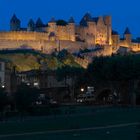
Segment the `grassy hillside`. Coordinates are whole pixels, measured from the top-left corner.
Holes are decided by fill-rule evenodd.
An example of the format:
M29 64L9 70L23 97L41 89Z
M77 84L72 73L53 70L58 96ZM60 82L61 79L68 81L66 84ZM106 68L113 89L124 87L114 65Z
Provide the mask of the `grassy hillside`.
M0 51L0 58L11 61L18 71L28 71L34 69L38 69L43 65L44 65L49 69L56 69L64 65L69 65L74 67L78 67L80 66L76 63L75 62L72 55L69 55L63 59L60 59L56 57L57 56L43 54L39 52L32 50L3 50L5 51Z

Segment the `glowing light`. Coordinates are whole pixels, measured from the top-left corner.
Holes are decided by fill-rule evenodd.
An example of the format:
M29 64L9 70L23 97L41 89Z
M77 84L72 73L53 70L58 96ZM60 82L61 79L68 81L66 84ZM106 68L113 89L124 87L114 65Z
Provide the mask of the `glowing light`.
M27 83L28 86L30 86L30 83Z
M81 88L81 92L84 92L84 88Z
M35 81L34 86L38 86L39 84L40 83L36 82Z

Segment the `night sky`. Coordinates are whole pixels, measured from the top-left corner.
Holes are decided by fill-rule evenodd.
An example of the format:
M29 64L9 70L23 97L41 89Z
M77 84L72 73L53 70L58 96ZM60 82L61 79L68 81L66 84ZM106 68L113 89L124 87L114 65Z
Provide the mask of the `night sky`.
M46 23L51 19L49 18L54 17L57 19L63 19L68 20L70 16L73 16L76 22L78 23L82 17L86 12L91 12L92 16L111 15L112 15L113 25L113 29L117 30L121 35L124 31L125 27L128 26L133 34L133 37L140 36L140 0L0 0L0 30L8 30L9 28L9 21L14 12L17 16L22 22L22 27L26 27L27 23L30 18L33 18L35 21L40 16L44 23Z

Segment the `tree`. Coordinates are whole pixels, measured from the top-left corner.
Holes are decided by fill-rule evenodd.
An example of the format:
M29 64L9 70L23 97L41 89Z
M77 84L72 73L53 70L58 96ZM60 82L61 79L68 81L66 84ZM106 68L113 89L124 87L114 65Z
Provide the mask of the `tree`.
M60 60L64 60L67 56L69 54L67 50L66 49L62 49L64 50L61 50L58 54L57 58Z
M4 90L4 88L0 88L0 112L3 112L5 107L7 104L7 95Z
M124 86L123 88L121 87L124 91L124 87L128 88L129 89L125 90L125 97L128 97L132 99L131 103L134 104L136 90L138 81L139 81L140 77L140 55L130 55L126 56L121 56L105 57L95 58L92 64L90 64L87 71L87 76L85 76L91 79L88 81L92 82L90 81L100 84L98 83L102 81L106 82L110 82L115 91L116 84L122 84L122 82Z
M80 78L81 77L82 77L84 70L83 68L79 67L71 67L67 65L66 65L62 67L58 69L57 69L56 73L57 75L57 79L61 81L61 80L65 80L65 84L66 86L70 86L71 98L73 99L75 95L76 86L77 88L78 86L78 81ZM71 85L66 85L68 84L67 80L70 79L71 79L71 83L72 81Z
M50 58L47 63L48 63L48 68L52 70L53 70L57 69L58 65L58 62L56 58L54 57L52 58Z
M24 84L23 84L19 86L17 91L15 95L16 106L19 111L22 112L27 111L32 104L38 99L39 94L39 90L35 88L31 88L28 86Z

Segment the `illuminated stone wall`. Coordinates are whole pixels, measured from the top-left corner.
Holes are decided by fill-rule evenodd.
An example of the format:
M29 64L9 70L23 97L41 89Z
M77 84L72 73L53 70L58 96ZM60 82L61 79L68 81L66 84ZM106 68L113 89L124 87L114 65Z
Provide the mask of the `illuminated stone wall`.
M125 47L130 49L131 51L136 52L140 51L140 43L136 42L133 42L131 38L131 34L127 35L126 36L125 34L124 39L120 39L120 35L112 35L112 49L113 53L116 53L119 48L121 47Z
M56 30L59 40L70 40L69 29L67 26L57 26L57 32Z
M112 48L113 49L107 48L104 52L103 50L103 55L106 55L117 52L120 46L131 48L129 49L136 52L140 50L140 43L135 43L131 41L131 34L128 34L124 35L124 39L122 40L118 34L114 35L112 35L112 21L111 16L102 16L97 18L99 20L95 21L89 21L87 22L87 26L75 25L75 23L68 23L68 24L64 26L56 25L56 22L49 22L47 27L40 27L36 32L28 31L16 31L4 32L0 32L0 49L12 49L19 48L23 46L27 46L27 47L42 51L46 53L49 53L56 49L58 50L59 48L59 40L61 43L60 42L61 49L67 48L69 51L73 52L78 50L81 48L85 48L96 45L97 44L103 46L111 46Z
M52 40L66 40L75 41L75 25L73 24L69 24L65 26L58 26L53 23L48 24L50 25L47 29L48 34L49 36L52 32L53 33L56 35L51 37L55 39Z
M51 47L50 46L56 47L57 46L55 42L58 42L58 40L65 42L63 48L67 47L67 46L71 47L68 49L72 49L74 45L76 51L80 46L80 45L83 46L89 47L89 46L97 44L102 45L108 45L111 37L109 33L110 33L110 30L112 30L111 23L109 26L109 24L111 21L111 19L109 15L108 18L103 17L99 17L98 21L97 23L92 21L93 22L88 22L88 26L87 27L83 27L79 25L78 26L73 23L67 23L69 24L64 26L56 25L56 22L49 22L47 27L42 27L38 28L36 32L28 31L16 31L4 32L0 32L0 48L3 49L8 48L12 49L17 48L25 44L26 44L32 47L33 48L40 50L44 50L49 52ZM78 33L81 40L81 42L76 42L76 37Z
M132 43L131 46L131 50L135 52L136 52L140 51L140 43Z
M18 49L23 47L26 48L24 47L31 48L37 50L42 51L46 53L50 53L55 50L57 49L58 50L67 49L71 52L74 52L79 50L80 49L84 49L88 46L86 45L88 44L80 42L66 41L59 41L61 42L55 41L43 41L39 40L41 41L27 40L4 40L6 39L2 40L0 38L0 48L1 50L12 49Z
M12 32L0 32L0 40L20 40L18 41L22 40L27 41L33 40L31 41L37 41L41 40L46 41L50 40L49 35L51 33L36 32L18 31L19 32L14 31ZM69 30L72 28L69 29L69 26L57 26L55 33L56 33L55 40L66 40L75 41L75 35L74 31Z
M44 40L48 40L48 34L46 33L32 32L28 32L24 31L26 32L18 31L19 32L14 31L12 32L0 32L0 40L22 40L27 41L34 40L32 41Z

